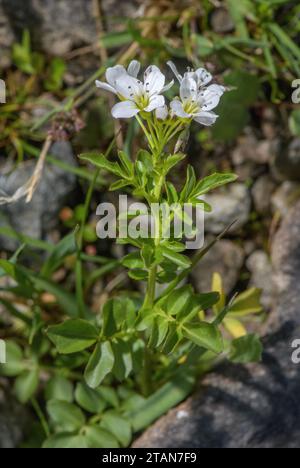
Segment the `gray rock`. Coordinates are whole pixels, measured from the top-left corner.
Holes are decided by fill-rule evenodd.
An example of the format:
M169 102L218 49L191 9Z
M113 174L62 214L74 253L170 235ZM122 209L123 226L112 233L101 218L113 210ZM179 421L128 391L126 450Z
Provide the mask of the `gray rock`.
M272 320L268 328L268 335L264 340L264 352L262 364L240 366L224 363L203 379L200 391L158 421L134 443L134 447L161 448L201 448L205 447L214 448L300 448L300 384L299 373L300 367L292 362L293 341L300 338L300 316L299 312L300 292L300 203L297 204L285 219L275 239L272 251L273 261L278 287L277 303L272 315ZM179 418L179 414L184 414L185 418Z
M196 290L200 293L211 291L212 275L216 272L222 276L226 293L230 293L235 286L238 280L240 271L243 265L245 255L242 249L233 242L228 240L221 240L213 247L192 272L191 276Z
M13 41L13 35L12 30L19 38L24 29L30 30L31 36L36 49L40 49L52 55L63 55L73 49L82 45L95 43L97 40L97 30L95 16L93 9L93 0L28 0L25 2L22 0L0 0L0 14L2 8L4 13L0 20L0 47L9 47ZM102 3L104 13L107 17L108 23L110 29L116 29L116 25L121 23L113 19L116 17L122 17L126 18L136 16L137 9L141 2L137 0L129 0L125 2L121 2L114 0L107 0Z
M271 208L271 197L276 187L276 183L273 180L269 175L264 175L259 178L255 183L252 188L252 195L256 211L260 214L270 214Z
M0 0L0 46L1 50L0 59L0 67L3 68L9 67L11 64L11 59L10 48L14 41L15 37L7 16L5 14L2 4L2 0Z
M214 31L218 33L225 33L233 31L235 27L234 23L228 11L224 8L219 8L213 11L211 18L211 24Z
M84 44L90 43L96 40L96 24L93 18L93 9L92 0L72 0L72 2L64 0L29 0L25 2L20 0L1 0L5 14L9 20L11 26L19 37L24 28L29 30L34 43L37 47L53 55L61 55L69 51L74 47Z
M43 175L31 202L27 204L24 199L12 204L1 206L0 226L10 225L18 232L37 239L41 238L57 225L59 211L63 206L67 198L71 194L75 187L76 181L76 177L72 174L66 172L54 165L46 164ZM31 161L19 167L11 174L0 177L0 190L11 195L31 177L35 166L36 161ZM76 165L75 159L70 143L66 142L56 142L50 150L50 153L58 159L72 166ZM9 250L14 250L18 244L15 240L0 236L0 247Z
M250 287L256 287L262 289L262 293L261 302L265 310L270 310L274 305L274 299L276 291L275 286L273 280L273 272L272 265L270 259L266 253L261 250L253 253L247 260L246 264L248 268L252 274L250 282Z
M247 187L243 184L235 183L217 192L205 196L205 201L211 205L213 209L211 213L205 213L205 230L210 233L217 234L221 233L229 224L236 220L236 224L232 227L231 232L236 232L248 222L250 214L251 204L251 198Z
M247 161L251 161L257 164L268 164L272 158L273 155L276 148L276 142L268 140L258 140L254 134L253 134L251 129L247 129L247 133L239 139L238 144L234 150L232 154L232 160L235 165L241 165Z
M287 147L282 144L278 150L273 160L273 169L275 173L279 180L300 181L300 138L294 138L287 146Z
M300 197L300 187L299 183L294 182L284 181L280 186L273 194L271 198L271 205L274 212L279 212L282 217L286 216L290 209Z
M102 2L102 9L104 14L106 18L106 22L107 28L110 31L119 29L123 30L123 27L118 20L120 17L128 19L129 18L133 19L138 16L142 16L145 8L145 0L128 0L120 2L119 0L106 0Z
M27 411L9 395L7 390L0 388L0 449L5 448L17 448L23 439L25 430L29 421L29 417ZM2 378L0 384L5 386L5 382Z

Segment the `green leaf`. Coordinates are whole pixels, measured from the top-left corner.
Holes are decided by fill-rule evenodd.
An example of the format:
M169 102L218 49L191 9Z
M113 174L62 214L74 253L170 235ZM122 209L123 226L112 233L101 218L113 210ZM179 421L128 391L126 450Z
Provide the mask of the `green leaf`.
M107 430L114 435L122 447L128 447L131 441L132 437L132 431L131 426L128 420L115 412L111 411L105 413L101 420L101 427Z
M23 359L23 354L22 350L15 342L11 341L6 341L6 364L0 365L0 375L11 377L14 377L22 373L26 368L26 364Z
M119 164L115 162L112 162L108 161L104 154L94 153L84 153L79 156L80 159L87 161L91 163L97 167L108 171L118 176L123 178L124 174Z
M181 193L180 198L181 202L186 202L191 196L195 188L196 184L196 177L194 168L190 165L189 165L187 169L187 172L186 181Z
M9 261L0 259L0 271L1 273L1 269L10 277L13 279L20 285L27 289L29 294L33 294L33 289L32 284L30 278L25 269L22 268Z
M58 57L56 57L51 60L48 72L47 80L46 78L45 83L45 88L50 91L54 92L60 90L63 84L63 79L66 68L66 64L65 64L64 60Z
M48 382L45 389L45 395L47 400L59 400L66 401L70 403L73 401L73 385L69 380L62 376L58 375L52 377Z
M123 266L124 266L130 269L143 269L144 267L144 263L141 257L140 252L133 252L124 257L121 262Z
M90 359L86 368L84 376L87 383L91 388L95 388L99 386L104 379L112 370L114 365L115 359L112 348L110 342L107 341L102 343L98 343Z
M119 448L119 445L115 437L111 433L104 429L98 426L94 425L86 428L85 431L85 439L89 448Z
M84 448L88 448L87 443L85 437L81 435L77 435L66 433L59 433L47 438L43 445L43 448L48 449L58 449L60 448L65 449L69 449L73 448L77 449Z
M119 297L108 301L104 306L102 314L103 314L103 327L102 331L104 336L109 337L115 334L126 322L128 326L132 326L136 318L136 309L135 305L132 300L126 297Z
M181 329L178 327L176 323L171 322L169 325L169 328L167 336L164 343L163 342L163 346L162 350L164 354L169 354L171 353L177 348L181 341L183 337Z
M241 0L238 2L235 0L227 0L230 15L235 24L237 32L239 36L245 39L249 39L249 36L246 19L248 14L252 9L252 2L249 0Z
M261 361L262 357L263 347L259 337L253 333L248 335L244 336L235 340L231 342L230 360L235 363L240 363L244 364L252 362L257 362Z
M107 403L110 406L114 408L118 408L119 406L119 399L115 389L111 387L101 386L97 389L97 390L101 396Z
M59 325L52 326L48 328L47 333L50 339L56 346L59 352L63 354L69 354L81 351L91 346L97 341L98 333L97 329L90 323L81 319L70 319Z
M111 184L109 188L109 191L116 191L128 186L131 185L130 181L121 179Z
M224 346L222 336L218 328L212 324L203 322L196 324L186 324L182 327L182 331L183 335L194 343L198 346L206 349L214 353L219 354L223 352Z
M171 261L178 266L183 269L186 269L190 267L192 263L191 260L187 257L170 249L163 246L160 246L157 250L158 255L160 252L163 256L163 257Z
M91 413L100 414L102 413L106 406L106 402L103 398L99 389L94 390L88 386L83 382L79 382L76 387L75 394L75 398L77 403L85 410Z
M236 181L238 177L234 174L228 173L214 173L198 182L192 195L192 197L199 197L205 194L210 191L232 182Z
M148 278L148 273L146 270L136 269L135 269L128 272L128 276L132 279L136 281L146 281Z
M37 389L39 382L39 372L37 368L36 369L24 371L21 375L18 376L15 382L14 387L14 391L19 401L24 404L28 402L35 393Z
M118 152L119 158L124 169L127 173L128 177L133 177L134 171L134 166L132 162L128 156L124 151L120 151Z
M213 41L210 40L204 36L198 34L194 36L198 54L200 58L205 58L212 54L214 50L214 45Z
M57 428L62 431L70 432L75 431L80 429L84 426L85 422L85 418L83 412L75 405L65 401L57 400L51 400L47 402L47 410L51 420L55 426Z
M174 291L169 295L164 304L164 308L169 315L176 315L180 314L184 309L186 312L193 295L193 291L191 286L184 286Z
M135 397L135 408L127 415L132 423L134 431L137 432L149 426L153 422L169 410L177 405L189 395L193 388L195 381L195 377L185 368L185 372L179 373L169 382L164 385L147 399L139 403Z
M180 162L186 158L186 155L181 153L180 153L170 156L164 161L163 166L163 170L166 175L173 167L174 167Z
M154 325L153 325L149 342L149 346L152 347L158 347L162 344L166 337L169 329L169 321L165 318L160 316L156 316L154 321Z
M75 232L73 232L66 236L55 246L50 255L44 264L40 274L45 277L48 277L60 267L66 257L76 252L76 247Z
M120 381L122 381L128 377L132 370L132 366L133 366L132 362L131 347L129 342L119 339L112 343L113 352L118 358L114 360L113 372L116 378Z

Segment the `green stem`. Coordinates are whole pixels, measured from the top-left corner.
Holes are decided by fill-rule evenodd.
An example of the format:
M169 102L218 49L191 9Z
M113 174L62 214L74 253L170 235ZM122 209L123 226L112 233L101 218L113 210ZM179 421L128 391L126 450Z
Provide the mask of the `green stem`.
M47 421L36 399L32 397L31 402L33 407L38 417L43 428L47 438L50 436L50 429L48 425Z

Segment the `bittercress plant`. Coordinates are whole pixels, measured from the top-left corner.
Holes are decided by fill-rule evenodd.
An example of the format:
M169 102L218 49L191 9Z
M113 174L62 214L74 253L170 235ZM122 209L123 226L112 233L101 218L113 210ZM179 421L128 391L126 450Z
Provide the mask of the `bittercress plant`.
M1 270L18 284L19 294L33 299L35 306L33 319L9 306L11 314L23 322L29 345L24 348L10 341L7 348L8 364L1 366L1 374L15 378L15 391L21 402L31 401L39 416L46 436L45 447L124 447L129 445L135 432L144 428L169 409L188 396L203 368L203 360L211 365L222 356L243 364L261 358L262 349L258 336L247 333L245 316L261 312L259 291L254 288L228 301L225 296L220 275L214 275L211 291L196 293L187 280L192 269L224 234L192 256L186 252L184 232L179 239L172 232L166 237L161 211L155 213L155 228L153 237L129 237L116 240L130 247L130 251L117 265L128 270L129 278L143 284L145 293L124 292L109 298L98 313L93 313L85 302L81 286L83 277L82 230L66 236L56 247L51 249L39 276L18 265L15 259L0 261ZM189 164L179 189L171 181L172 170L186 158L184 151L192 122L207 126L215 124L217 117L214 111L226 89L218 84L212 84L212 75L204 69L189 70L181 76L173 63L169 63L179 83L179 97L167 103L164 94L174 85L173 81L166 85L165 75L154 64L146 70L143 81L139 80L140 64L133 60L127 70L120 64L107 70L105 83L97 81L96 86L112 93L120 100L112 109L113 118L135 118L147 142L134 154L118 151L118 160L110 160L111 145L106 154L91 153L81 154L81 160L95 166L95 177L89 189L85 205L86 214L99 172L113 175L110 191L123 191L148 205L177 204L178 208L186 204L207 211L212 209L203 198L208 192L235 181L237 177L230 173L214 173L198 181L194 168ZM76 256L76 297L51 281L51 276L71 254ZM65 316L64 322L47 325L42 313L42 306L36 299L42 291L51 291ZM42 390L45 396L48 419L43 416L35 396ZM171 214L171 223L176 220Z

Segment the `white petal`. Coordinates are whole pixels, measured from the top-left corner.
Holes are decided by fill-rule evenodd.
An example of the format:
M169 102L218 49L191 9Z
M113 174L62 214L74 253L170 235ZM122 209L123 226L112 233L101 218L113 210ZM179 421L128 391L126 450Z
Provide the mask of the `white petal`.
M117 79L115 87L116 87L117 93L124 97L125 98L130 100L134 100L134 97L139 95L142 94L143 90L143 86L141 82L135 78L130 76L126 74Z
M222 96L226 90L227 89L223 86L217 84L213 84L206 88L206 90L219 95Z
M180 87L180 96L183 102L184 101L192 100L196 101L197 97L197 85L195 81L187 76L185 76L182 81Z
M145 84L144 83L145 91L151 96L152 96L161 92L164 86L165 82L165 77L158 67L154 65L152 65L146 69L144 76L144 80Z
M198 86L205 86L212 81L212 76L208 71L203 68L200 68L196 70L196 71Z
M123 65L116 65L116 66L108 68L106 72L106 79L109 84L113 87L115 87L116 81L118 79L122 76L127 75L127 73Z
M112 109L112 114L114 118L129 118L133 117L139 113L139 109L136 106L134 102L130 101L122 101L124 102L117 103Z
M156 95L152 97L151 96L149 105L144 109L146 112L150 112L160 107L164 106L165 102L165 100L164 96L160 95Z
M115 88L114 88L110 85L104 82L98 81L97 79L96 84L96 86L101 89L104 89L105 90L113 93L116 94L116 92Z
M168 84L166 85L162 88L161 93L163 93L167 91L172 88L172 87L174 84L174 80L173 80Z
M163 107L160 107L156 109L155 114L157 119L160 120L166 120L169 114L168 108L165 104Z
M140 62L134 60L132 61L131 61L128 67L127 71L129 75L135 78L137 78L138 75L140 70L141 66Z
M218 117L219 116L212 112L201 112L195 117L194 118L195 121L205 126L209 126L213 125L216 121Z
M183 108L183 105L181 101L177 100L173 100L170 105L173 112L173 113L179 117L183 118L187 118L191 117L191 115L186 113Z
M183 78L182 75L180 75L175 65L172 61L168 61L167 64L171 69L178 80L180 84Z
M200 97L199 101L198 101L203 111L209 111L217 107L223 94L225 90L225 88L221 86L217 85L211 85L211 86L207 88L207 89L200 93L199 97Z

